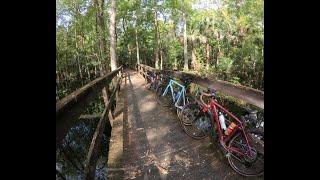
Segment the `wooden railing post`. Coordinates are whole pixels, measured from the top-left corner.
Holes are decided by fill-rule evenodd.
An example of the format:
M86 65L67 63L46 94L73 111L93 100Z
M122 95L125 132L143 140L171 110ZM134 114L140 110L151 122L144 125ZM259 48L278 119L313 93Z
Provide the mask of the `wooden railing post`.
M112 80L118 73L121 70L122 66L117 69L105 75L94 80L82 87L63 98L56 103L56 148L59 147L63 139L79 117L87 107L91 100L95 98L98 93L108 84L112 81Z
M103 133L106 123L109 123L113 121L113 118L112 113L110 108L118 90L122 79L121 80L121 77L117 79L117 80L112 93L108 99L108 103L105 103L105 108L101 118L99 122L91 142L89 150L86 161L85 162L85 179L88 180L92 180L95 178L95 174L96 164L98 157L99 157L98 150L101 146L102 137Z

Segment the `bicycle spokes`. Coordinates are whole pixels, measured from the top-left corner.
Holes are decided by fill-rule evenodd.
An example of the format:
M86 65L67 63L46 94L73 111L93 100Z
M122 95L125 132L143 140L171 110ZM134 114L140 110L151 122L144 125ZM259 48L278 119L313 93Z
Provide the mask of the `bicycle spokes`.
M264 171L264 157L263 153L260 153L257 148L248 145L243 134L239 133L231 140L228 146L228 148L229 152L227 158L232 168L237 172L245 176L250 176L261 175Z

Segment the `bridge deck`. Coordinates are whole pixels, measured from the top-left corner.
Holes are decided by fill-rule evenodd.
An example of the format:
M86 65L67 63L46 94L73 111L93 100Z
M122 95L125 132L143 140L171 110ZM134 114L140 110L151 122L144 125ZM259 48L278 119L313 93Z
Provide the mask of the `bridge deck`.
M159 106L154 98L154 92L148 90L144 87L145 81L137 72L130 70L125 70L126 76L123 80L115 114L116 118L112 122L112 132L110 142L108 165L108 179L245 179L233 171L222 154L218 149L215 144L210 144L209 139L195 140L186 135L181 128L177 117L173 109ZM256 178L245 178L248 179L258 179Z

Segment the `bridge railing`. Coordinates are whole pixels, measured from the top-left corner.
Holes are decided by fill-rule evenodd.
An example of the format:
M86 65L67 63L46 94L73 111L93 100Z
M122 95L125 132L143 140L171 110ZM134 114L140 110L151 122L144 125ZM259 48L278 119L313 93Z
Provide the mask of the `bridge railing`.
M155 68L142 64L138 64L136 65L136 69L145 79L146 77L146 73L148 70L152 72L159 72L180 79L187 77L194 83L205 87L213 88L222 93L222 94L229 95L236 98L240 99L248 103L258 107L262 109L264 109L264 91L262 91L248 87L239 85L236 85L229 82L218 80L213 80L206 78L201 77L197 75L192 74L178 71L164 70L155 69Z
M61 145L63 140L69 131L75 124L79 120L87 119L86 115L81 115L86 109L91 101L101 93L104 99L105 108L101 116L94 118L99 119L97 127L93 136L87 156L85 164L85 179L94 179L95 175L96 162L98 157L98 150L101 145L102 136L105 126L108 125L111 127L110 120L113 118L111 110L112 103L117 100L121 82L123 75L123 68L121 65L119 68L105 75L94 80L82 87L68 95L56 103L56 149ZM109 98L106 90L109 90L109 85L113 80L113 89Z

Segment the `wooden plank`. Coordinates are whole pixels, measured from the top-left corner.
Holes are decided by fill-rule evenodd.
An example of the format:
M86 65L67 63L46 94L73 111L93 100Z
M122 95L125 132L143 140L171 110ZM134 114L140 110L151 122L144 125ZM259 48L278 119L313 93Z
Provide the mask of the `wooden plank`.
M96 120L101 118L102 116L102 114L84 114L80 115L79 119L82 120Z
M248 103L256 106L260 108L264 109L264 93L263 91L257 90L252 88L239 85L236 85L229 82L218 80L211 80L207 78L203 78L199 76L193 74L181 72L179 71L161 70L150 67L143 64L139 65L145 70L149 70L155 72L160 72L171 76L180 79L184 77L187 77L191 79L193 84L194 83L205 87L213 88L219 91L223 94L229 95L242 100Z
M87 157L86 161L85 172L85 179L90 179L90 180L94 179L95 175L96 163L98 156L98 149L100 148L102 139L103 132L106 124L109 119L111 114L110 111L111 104L113 101L115 97L115 95L118 89L117 87L119 86L121 77L119 78L113 92L112 93L110 97L107 105L105 109L99 122L93 137L91 143Z
M123 139L123 135L124 131L123 126L123 122L124 114L123 116L125 106L124 105L124 96L123 92L125 91L120 92L118 91L120 93L116 103L117 104L115 112L121 112L113 119L112 124L112 129L110 139L108 156L108 160L107 164L108 170L107 179L123 179L123 171L119 172L119 171L115 172L111 172L109 168L122 168L123 164L122 165L124 156L123 151L124 146Z
M111 81L118 73L122 69L122 65L114 71L113 71L102 77L97 78L79 89L68 95L56 103L56 148L61 144L62 140L65 136L69 130L74 124L75 122L80 116L93 98L97 96L98 93L100 93L102 88L111 82Z

